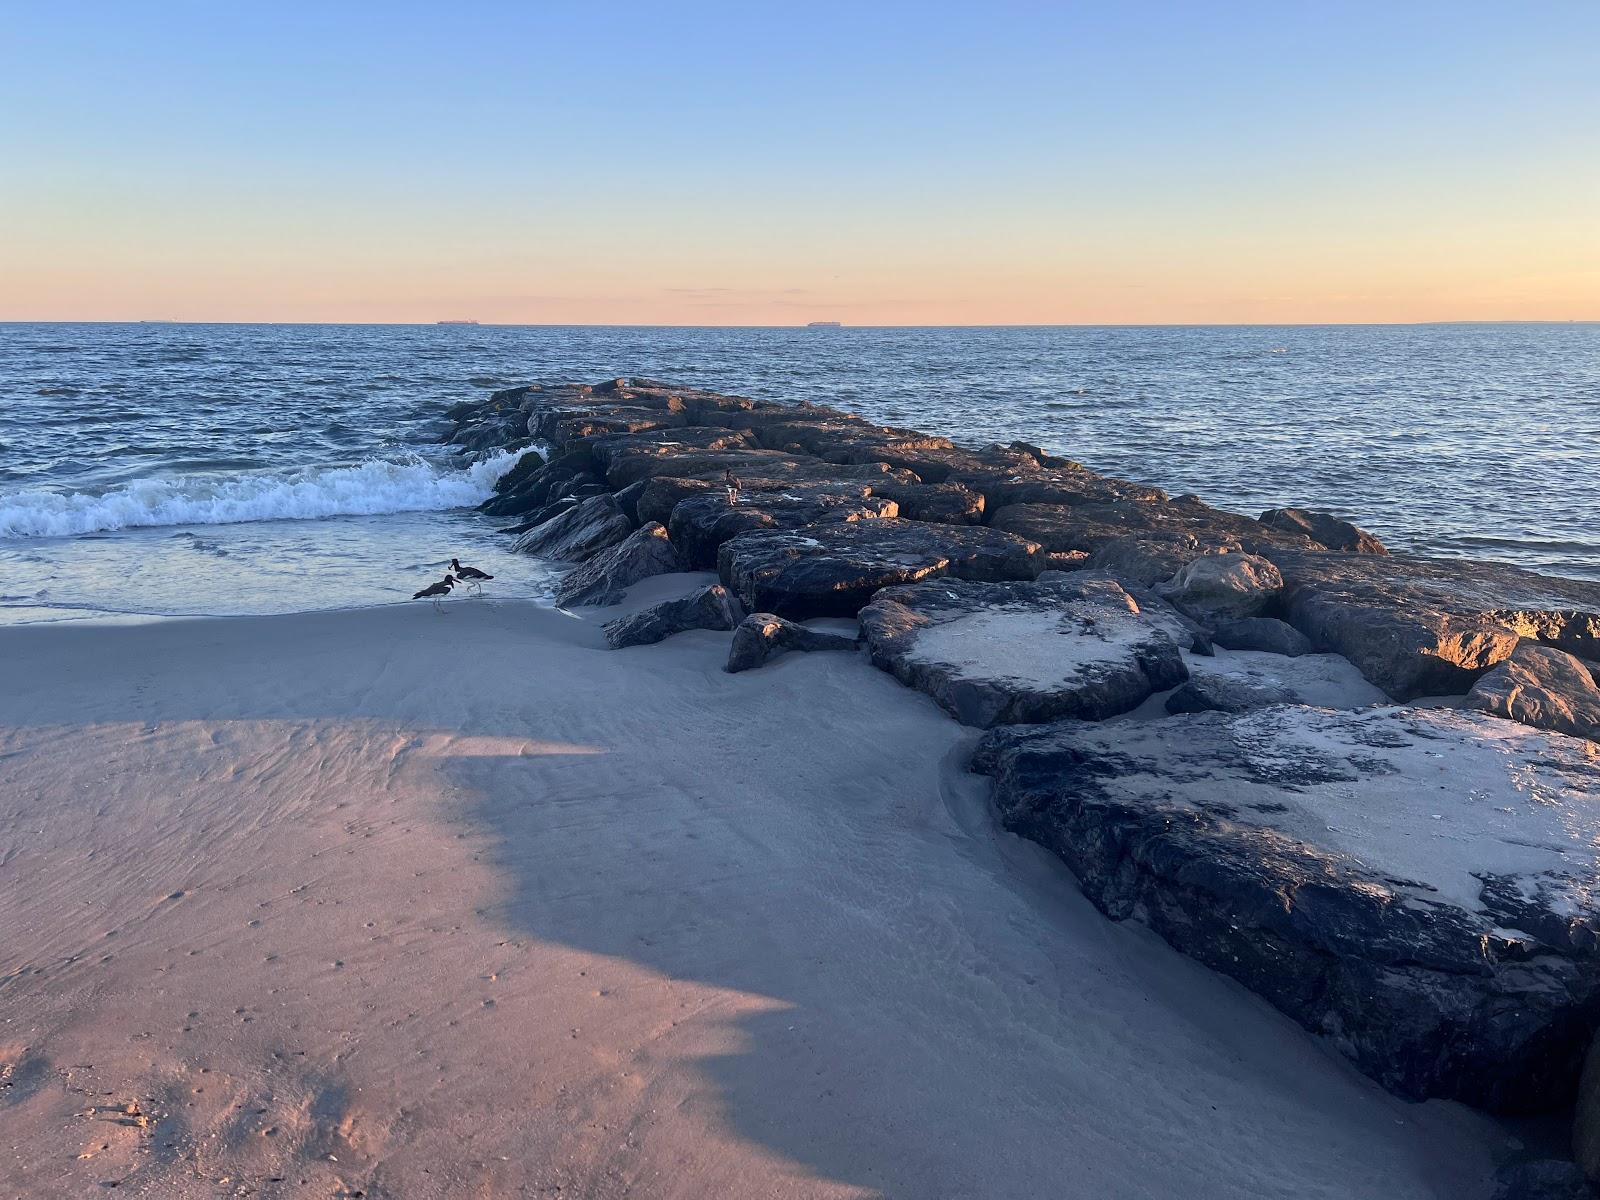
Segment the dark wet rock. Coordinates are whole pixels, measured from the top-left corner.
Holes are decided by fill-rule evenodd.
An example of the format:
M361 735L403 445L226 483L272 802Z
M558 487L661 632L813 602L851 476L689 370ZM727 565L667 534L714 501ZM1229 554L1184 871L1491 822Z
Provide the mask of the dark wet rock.
M530 452L520 459L495 482L495 495L515 494L548 471L548 465L544 457L538 452Z
M632 531L632 525L609 494L595 496L581 501L567 510L522 534L513 546L515 551L557 561L582 562L624 540Z
M691 496L716 492L725 496L727 491L722 484L703 479L688 479L658 476L640 481L629 488L643 487L636 505L640 521L654 521L669 524L672 511L680 501Z
M1445 1097L1500 1111L1539 1111L1569 1104L1600 1007L1594 821L1582 799L1600 784L1600 769L1578 742L1471 713L1386 707L1356 713L1278 706L1238 717L1214 713L1105 726L1078 722L994 731L980 746L973 763L995 778L995 802L1004 825L1060 854L1093 902L1113 919L1138 918L1182 951L1236 979L1330 1042L1379 1082L1408 1098Z
M1316 644L1347 656L1373 682L1399 701L1425 695L1463 695L1484 671L1510 656L1521 638L1540 641L1585 658L1600 655L1600 583L1551 578L1497 564L1386 555L1270 550L1264 553L1283 574L1282 616Z
M503 415L497 414L479 417L461 425L452 433L448 442L464 451L473 453L494 449L501 449L524 435L523 422L516 413Z
M1212 638L1217 645L1234 650L1267 652L1291 657L1313 653L1316 649L1309 639L1287 623L1272 617L1246 617L1238 619L1223 621L1212 627Z
M988 528L919 523L889 517L871 520L814 525L790 531L760 531L743 534L723 544L718 556L719 574L752 611L768 611L797 620L826 616L854 616L880 588L944 575L975 580L1031 579L1041 570L1038 544Z
M1501 1168L1496 1174L1496 1189L1489 1200L1596 1200L1597 1192L1590 1187L1579 1165L1569 1160L1543 1159L1514 1164Z
M1574 1113L1572 1136L1574 1156L1587 1178L1600 1187L1600 1036L1589 1045L1583 1062Z
M603 628L608 644L614 649L655 643L675 634L694 629L721 631L734 629L745 615L742 605L726 588L718 584L699 589L685 597L665 601L605 624Z
M535 455L528 455L497 483L495 495L480 505L480 510L493 515L522 515L567 496L581 496L607 490L604 480L594 473L592 460L586 456L562 454L541 465ZM532 470L521 470L530 458L533 462Z
M762 529L794 529L824 522L870 520L897 516L897 507L893 501L860 494L865 488L842 492L802 487L782 492L742 492L731 501L725 490L717 489L681 500L672 510L669 528L674 543L694 569L713 569L716 565L721 545L739 534Z
M1554 648L1526 641L1519 643L1511 655L1478 679L1465 700L1466 707L1544 730L1600 741L1600 688L1583 662L1572 655Z
M1282 533L1243 516L1214 508L1189 498L1160 502L1126 501L1086 504L1012 504L993 510L988 524L1033 539L1053 551L1083 550L1092 554L1115 539L1133 536L1192 550L1179 566L1204 554L1241 550L1261 554L1266 547L1312 548L1312 544L1300 535Z
M981 524L985 507L985 496L963 484L953 481L936 484L911 483L890 480L871 484L872 494L895 501L902 517L911 520L952 524Z
M687 570L687 566L670 540L666 530L658 523L650 523L630 533L624 540L574 569L562 578L555 592L556 603L563 606L594 605L601 606L619 603L625 589L646 578L656 575Z
M502 530L502 532L519 535L539 526L576 506L579 502L576 498L568 497L541 506L530 512L521 514L522 519L515 524Z
M619 508L636 527L651 523L651 521L641 519L639 515L639 503L650 481L642 480L612 494ZM664 520L656 523L665 524Z
M1387 550L1376 537L1332 513L1296 508L1266 510L1258 519L1261 523L1284 532L1301 534L1329 549L1369 554L1386 554Z
M1067 716L1098 720L1133 709L1154 693L1174 686L1188 677L1172 622L1164 615L1144 612L1136 600L1112 580L1084 575L1051 575L1036 582L991 584L938 580L892 588L878 594L860 615L873 663L930 696L963 723L983 727L999 723L1040 722Z
M788 652L839 651L854 652L859 645L856 639L837 634L813 630L771 613L754 613L744 618L735 630L725 670L734 673L762 666L773 658Z
M1155 591L1181 611L1201 622L1209 623L1255 616L1270 604L1283 589L1283 580L1277 568L1268 560L1245 552L1203 556L1188 563L1169 580L1156 586Z

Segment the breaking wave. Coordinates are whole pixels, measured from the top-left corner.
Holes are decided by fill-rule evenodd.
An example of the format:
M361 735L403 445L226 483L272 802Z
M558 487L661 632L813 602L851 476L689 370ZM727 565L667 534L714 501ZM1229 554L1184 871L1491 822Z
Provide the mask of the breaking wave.
M444 470L415 454L399 459L373 459L351 466L300 469L287 473L188 475L170 479L145 479L102 494L52 492L34 489L0 494L0 538L72 536L135 527L224 524L438 510L475 505L490 497L494 485L528 450L498 452L461 470Z

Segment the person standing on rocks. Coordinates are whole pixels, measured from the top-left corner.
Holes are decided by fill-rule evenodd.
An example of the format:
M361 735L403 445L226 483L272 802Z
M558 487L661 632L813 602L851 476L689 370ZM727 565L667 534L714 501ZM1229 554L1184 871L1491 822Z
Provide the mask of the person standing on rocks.
M742 489L742 483L730 467L725 468L725 476L724 480L730 505L735 504L739 493Z

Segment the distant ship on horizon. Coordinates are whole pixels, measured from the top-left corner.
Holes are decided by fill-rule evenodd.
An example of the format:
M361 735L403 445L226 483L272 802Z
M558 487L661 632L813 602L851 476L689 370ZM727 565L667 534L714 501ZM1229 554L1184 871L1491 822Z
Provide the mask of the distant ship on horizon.
M471 319L452 319L450 320L442 320L436 321L436 325L449 326L475 326L480 324L479 320Z
M808 322L806 328L842 328L842 322L835 320L831 321L816 321Z

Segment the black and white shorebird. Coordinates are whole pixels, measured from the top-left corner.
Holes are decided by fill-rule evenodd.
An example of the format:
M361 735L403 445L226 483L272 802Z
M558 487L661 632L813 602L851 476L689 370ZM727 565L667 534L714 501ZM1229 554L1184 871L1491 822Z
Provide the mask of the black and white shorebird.
M440 600L451 592L456 580L451 574L447 573L443 579L420 590L413 595L413 599L428 598L432 600L437 612L444 612L440 605Z
M463 566L453 557L450 561L451 569L458 581L476 588L478 594L482 595L482 585L484 581L492 580L494 576L471 566Z

